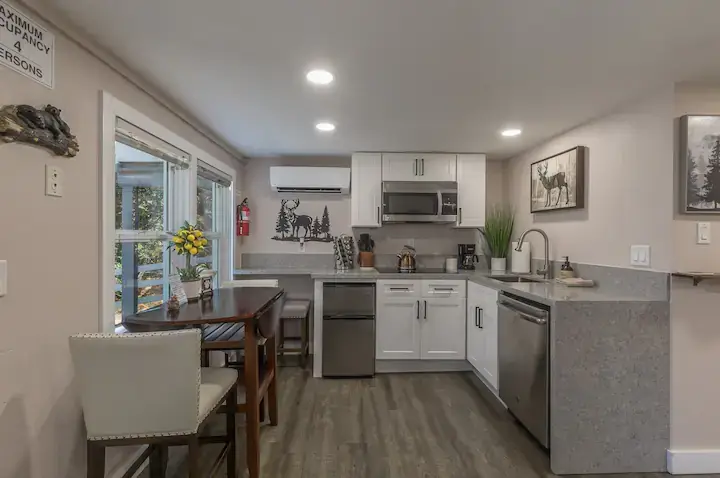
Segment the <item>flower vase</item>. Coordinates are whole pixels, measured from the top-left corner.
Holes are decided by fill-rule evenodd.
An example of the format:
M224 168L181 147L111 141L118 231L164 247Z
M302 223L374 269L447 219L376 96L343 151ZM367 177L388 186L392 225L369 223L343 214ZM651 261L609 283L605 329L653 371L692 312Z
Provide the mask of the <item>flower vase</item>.
M495 257L491 258L491 272L505 272L506 270L506 258L493 258Z
M188 301L194 301L199 299L201 291L201 280L194 280L196 281L182 282L183 288L187 297Z

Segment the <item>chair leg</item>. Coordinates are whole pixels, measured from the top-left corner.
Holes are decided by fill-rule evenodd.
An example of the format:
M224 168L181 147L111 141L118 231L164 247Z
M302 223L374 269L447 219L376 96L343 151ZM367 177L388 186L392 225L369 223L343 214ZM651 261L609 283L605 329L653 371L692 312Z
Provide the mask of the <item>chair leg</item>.
M259 420L259 377L257 347L257 341L253 327L246 327L246 351L244 371L245 375L246 399L245 397L246 409L246 438L247 466L249 473L249 478L259 478L260 467L259 458L259 443L260 439Z
M188 441L188 478L201 478L200 463L200 447L198 435L197 434L191 436Z
M309 317L307 316L301 319L301 345L300 360L301 366L304 370L306 368L309 351L308 337L309 333L308 327L309 321Z
M237 387L234 387L228 396L226 403L228 410L226 414L226 432L229 443L226 460L227 468L227 478L237 478L237 433L235 408L237 403Z
M103 444L93 441L87 441L87 478L105 478L105 447Z
M270 422L271 426L278 426L277 381L278 370L277 363L276 336L267 340L267 347L268 373L272 373L273 377L268 387L267 397L268 401Z
M154 448L150 458L149 468L150 472L150 478L165 478L168 459L168 447L164 445L159 444L157 445L150 445Z

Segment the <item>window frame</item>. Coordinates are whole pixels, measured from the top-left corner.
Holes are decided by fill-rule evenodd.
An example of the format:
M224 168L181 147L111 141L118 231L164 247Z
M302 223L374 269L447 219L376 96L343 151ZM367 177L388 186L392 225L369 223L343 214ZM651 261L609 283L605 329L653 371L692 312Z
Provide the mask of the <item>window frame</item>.
M114 296L115 286L115 245L117 241L137 239L145 241L158 234L157 232L142 233L127 235L128 231L115 231L115 138L117 117L128 122L185 152L190 156L190 167L180 174L186 176L177 179L172 197L166 197L168 215L167 220L171 230L181 225L185 220L194 223L197 217L197 189L198 159L228 175L231 179L231 184L228 189L228 206L227 217L220 221L222 238L218 242L217 278L219 283L232 279L234 247L233 233L234 229L237 176L235 168L213 157L193 144L103 90L102 97L102 122L100 176L101 186L100 241L99 292L100 298L99 331L104 332L113 332L116 326L114 322L115 306Z

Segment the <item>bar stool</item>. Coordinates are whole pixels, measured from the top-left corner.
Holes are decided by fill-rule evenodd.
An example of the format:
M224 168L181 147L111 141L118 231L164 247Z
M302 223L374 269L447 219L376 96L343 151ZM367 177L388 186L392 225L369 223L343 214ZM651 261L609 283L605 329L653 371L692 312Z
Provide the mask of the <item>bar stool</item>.
M287 299L282 312L278 335L278 355L282 358L287 353L298 353L300 361L301 367L305 369L309 352L309 316L312 302L307 299ZM300 320L300 336L287 336L285 333L285 326L287 322L293 320ZM286 347L286 339L296 340L300 339L300 347Z
M86 334L69 337L70 349L79 385L84 418L87 430L87 478L105 478L105 451L107 447L149 444L148 450L130 468L136 470L149 455L152 476L165 476L168 446L187 445L189 478L200 478L200 445L206 443L224 443L223 450L210 471L215 473L226 455L227 478L237 478L237 447L235 413L226 413L226 435L213 437L199 437L200 431L211 415L224 402L229 405L237 403L237 371L226 368L204 368L200 366L201 335L199 329L177 331L123 334Z

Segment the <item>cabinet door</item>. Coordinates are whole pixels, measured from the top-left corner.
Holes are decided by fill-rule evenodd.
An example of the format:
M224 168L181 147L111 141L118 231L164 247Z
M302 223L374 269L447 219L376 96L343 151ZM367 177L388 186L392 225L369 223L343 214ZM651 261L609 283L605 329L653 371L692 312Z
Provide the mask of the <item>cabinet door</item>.
M382 181L416 181L420 180L420 166L419 155L407 153L393 153L389 154L382 154Z
M376 359L420 359L420 300L412 298L391 298L378 296L376 315Z
M381 174L382 166L382 154L359 153L352 155L351 184L351 227L380 227L380 223L382 192L382 178Z
M416 180L424 181L455 182L457 179L457 172L456 155L452 154L419 154L420 161L419 166L419 176Z
M472 228L483 227L485 224L486 202L486 160L485 155L457 155L458 211L458 215L457 226Z
M481 326L482 339L484 352L482 358L480 372L490 384L497 390L499 381L498 374L498 317L496 305L485 304L480 313L479 322Z
M479 313L479 306L477 300L470 297L467 299L466 326L466 350L467 359L476 370L481 371L484 357L484 338L478 325Z
M466 356L466 320L465 299L458 299L422 298L422 304L423 308L421 318L421 358L435 360L445 359L450 360L464 360Z

